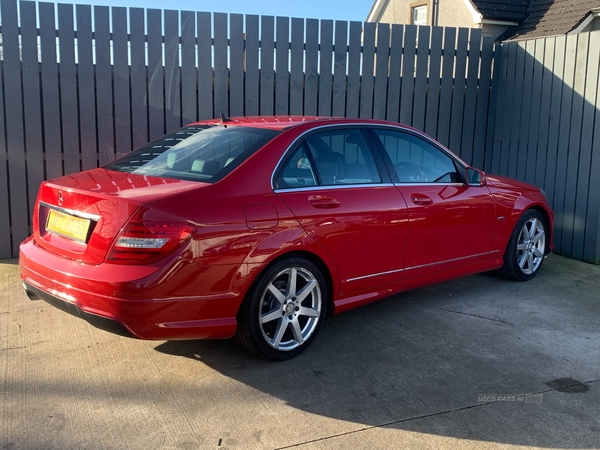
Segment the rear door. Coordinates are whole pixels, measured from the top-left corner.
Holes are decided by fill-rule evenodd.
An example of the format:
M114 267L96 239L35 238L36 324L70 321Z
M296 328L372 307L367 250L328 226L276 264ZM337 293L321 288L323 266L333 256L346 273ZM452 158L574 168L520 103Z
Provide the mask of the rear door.
M339 273L341 294L401 280L403 275L404 257L408 236L406 201L391 182L379 153L373 152L360 128L329 127L322 131L318 131L306 136L289 151L275 177L275 191L290 208L306 232L332 255Z
M495 205L489 190L484 186L471 186L465 183L462 165L447 152L430 141L412 132L388 128L372 128L373 134L383 148L393 171L394 183L407 201L410 239L406 248L405 278L411 278L479 262L490 258L491 242L496 220Z

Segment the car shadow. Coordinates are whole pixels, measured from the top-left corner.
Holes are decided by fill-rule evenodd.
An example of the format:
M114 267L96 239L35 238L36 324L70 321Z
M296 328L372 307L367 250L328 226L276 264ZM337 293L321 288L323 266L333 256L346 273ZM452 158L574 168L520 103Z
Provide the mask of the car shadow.
M529 425L540 404L492 404L477 400L481 394L529 394L549 391L544 374L555 369L547 364L552 343L533 345L526 340L533 326L518 307L524 292L539 292L553 273L541 274L529 283L517 283L506 280L493 273L487 273L403 293L328 319L310 348L297 358L284 362L273 362L249 354L233 340L209 341L164 342L155 348L158 352L189 358L206 365L224 375L284 401L291 406L310 413L371 426L383 426L463 439L567 449L586 440L584 427L580 437L574 429L570 435L547 427L533 428Z

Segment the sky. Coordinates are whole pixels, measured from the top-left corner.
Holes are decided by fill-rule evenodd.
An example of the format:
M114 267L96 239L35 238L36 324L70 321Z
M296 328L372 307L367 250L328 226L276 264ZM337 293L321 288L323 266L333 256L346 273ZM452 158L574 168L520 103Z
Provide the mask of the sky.
M264 15L291 17L329 19L364 22L372 5L372 0L219 0L215 1L201 0L77 0L60 0L59 3L87 4L93 5L139 7L149 9L167 9L197 11L234 13Z

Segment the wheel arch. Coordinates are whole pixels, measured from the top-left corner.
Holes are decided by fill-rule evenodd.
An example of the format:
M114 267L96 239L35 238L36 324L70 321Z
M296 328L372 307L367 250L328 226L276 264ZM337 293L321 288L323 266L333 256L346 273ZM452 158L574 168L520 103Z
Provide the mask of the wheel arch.
M548 236L548 239L546 239L546 244L545 253L548 254L550 253L553 247L553 227L551 226L552 222L550 215L546 209L542 205L534 204L529 207L523 210L521 216L529 210L534 210L541 214L545 222L547 232Z

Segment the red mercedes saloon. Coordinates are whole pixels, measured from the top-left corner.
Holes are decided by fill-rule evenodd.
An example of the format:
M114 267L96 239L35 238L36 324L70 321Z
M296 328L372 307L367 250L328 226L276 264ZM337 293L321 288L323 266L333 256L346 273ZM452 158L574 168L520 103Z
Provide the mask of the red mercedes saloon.
M458 277L498 269L514 280L528 280L535 276L552 247L553 214L542 190L534 186L483 172L469 166L437 142L417 130L395 123L375 120L287 117L223 118L191 124L151 142L107 166L47 181L41 184L33 216L33 234L20 246L20 269L25 291L31 299L39 298L102 329L142 339L168 340L236 337L249 351L274 359L290 359L306 349L317 334L326 317L402 291Z

